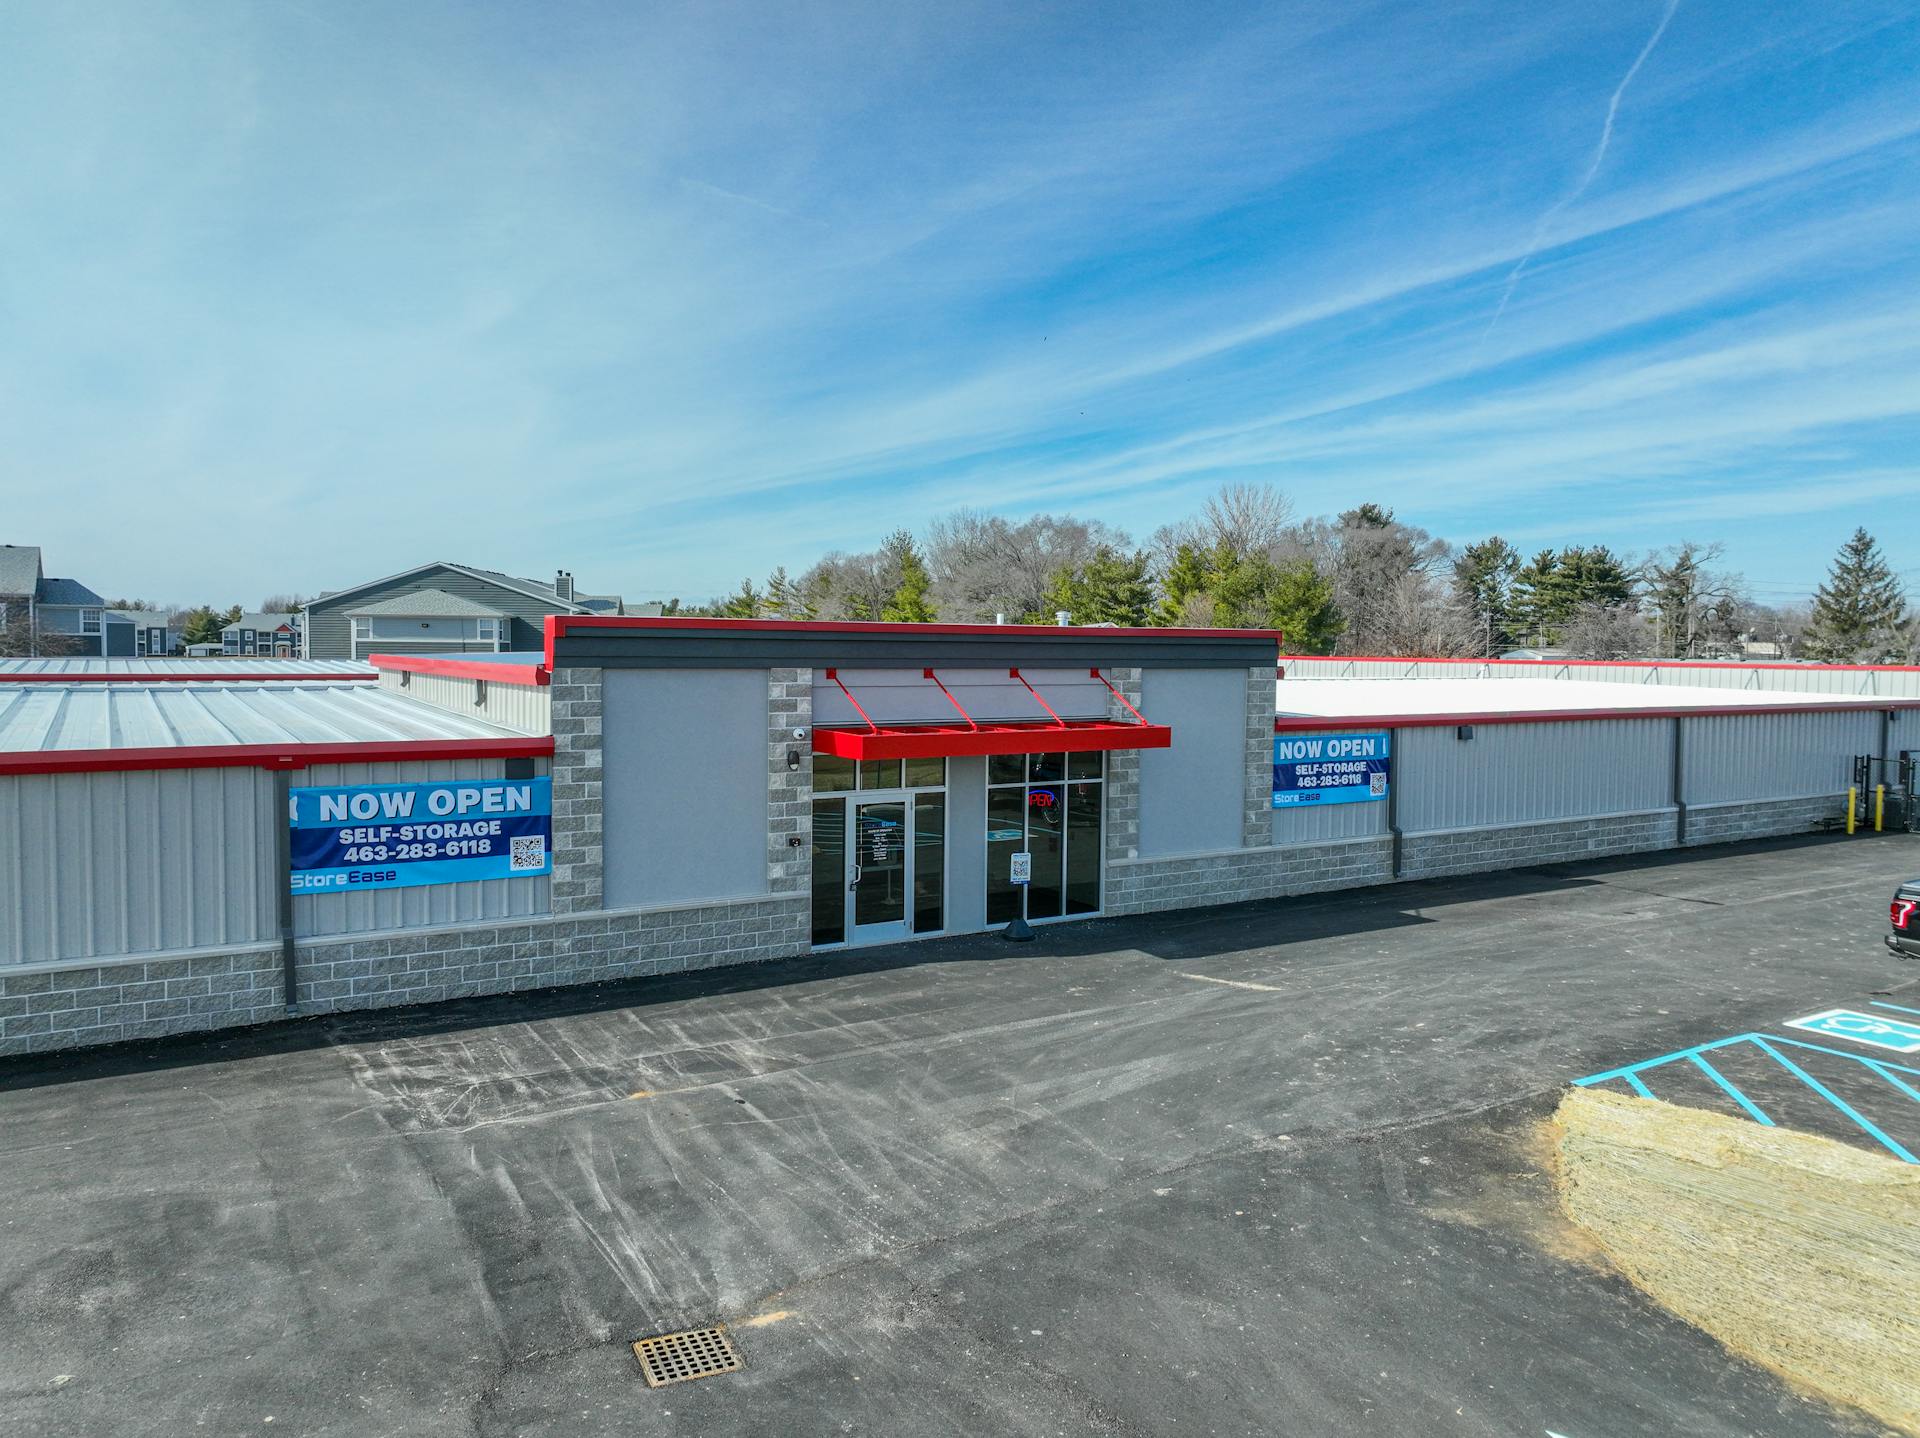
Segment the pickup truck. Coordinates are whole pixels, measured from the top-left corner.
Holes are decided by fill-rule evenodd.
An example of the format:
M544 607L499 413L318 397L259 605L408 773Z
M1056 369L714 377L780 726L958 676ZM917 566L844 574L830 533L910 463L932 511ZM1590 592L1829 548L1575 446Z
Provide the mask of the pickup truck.
M1890 931L1885 938L1886 946L1897 956L1904 959L1920 959L1920 878L1901 883L1890 904Z

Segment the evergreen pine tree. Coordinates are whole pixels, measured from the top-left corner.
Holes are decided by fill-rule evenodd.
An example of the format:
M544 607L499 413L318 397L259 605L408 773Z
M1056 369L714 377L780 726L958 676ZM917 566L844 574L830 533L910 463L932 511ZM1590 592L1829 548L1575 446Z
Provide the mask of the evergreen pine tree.
M755 587L751 578L743 579L741 590L714 604L713 611L718 617L741 618L757 618L762 616L764 597Z
M1875 540L1860 527L1835 558L1827 582L1816 591L1812 621L1804 650L1809 656L1826 662L1839 663L1881 660L1898 647L1898 629L1906 615L1906 595L1881 554Z
M1049 615L1066 610L1076 625L1109 624L1133 627L1150 623L1153 613L1146 553L1124 554L1103 544L1079 567L1056 570L1043 601Z
M890 536L882 548L898 577L892 596L883 606L879 617L887 622L908 623L931 623L936 615L931 599L931 576L909 533L902 529Z
M1497 535L1463 548L1453 566L1453 587L1473 618L1478 646L1485 653L1496 654L1510 646L1514 581L1520 567L1520 555L1509 543Z
M1184 543L1178 545L1161 581L1162 597L1154 621L1163 626L1178 626L1188 621L1187 609L1189 601L1205 592L1210 576L1210 567L1205 554L1194 544Z

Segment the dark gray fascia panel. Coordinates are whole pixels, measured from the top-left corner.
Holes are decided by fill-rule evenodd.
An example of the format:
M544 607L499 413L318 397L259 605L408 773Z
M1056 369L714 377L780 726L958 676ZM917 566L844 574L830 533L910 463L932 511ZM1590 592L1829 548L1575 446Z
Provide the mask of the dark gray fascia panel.
M589 628L565 632L554 641L554 667L645 668L807 668L998 667L1016 667L1249 668L1278 663L1278 638L1159 636L1088 629L1074 636L1021 636L1019 626L1005 626L1004 637L938 632L916 634L819 631L688 630Z

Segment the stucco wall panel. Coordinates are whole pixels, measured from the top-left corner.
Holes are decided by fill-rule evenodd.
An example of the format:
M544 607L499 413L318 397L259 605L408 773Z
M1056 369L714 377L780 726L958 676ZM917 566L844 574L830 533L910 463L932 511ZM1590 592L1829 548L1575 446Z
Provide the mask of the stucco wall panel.
M1142 671L1140 709L1152 722L1172 726L1171 748L1139 751L1139 855L1143 858L1207 852L1243 847L1243 814L1246 798L1246 671L1217 669L1154 669Z
M767 670L606 670L602 698L604 889L608 908L740 898L768 891L769 684Z

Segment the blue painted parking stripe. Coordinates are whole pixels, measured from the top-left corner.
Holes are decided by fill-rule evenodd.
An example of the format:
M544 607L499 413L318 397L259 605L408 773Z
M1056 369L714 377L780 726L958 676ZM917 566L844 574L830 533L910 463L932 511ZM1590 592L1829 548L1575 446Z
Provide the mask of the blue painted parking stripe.
M1723 1090L1738 1102L1744 1110L1763 1126L1775 1126L1773 1121L1741 1091L1723 1076L1698 1053L1687 1055L1692 1063L1710 1078Z
M1869 1000L1870 1004L1875 1007L1884 1008L1911 1014L1920 1014L1920 1010L1896 1004L1882 1002L1875 1000Z
M1881 1061L1870 1059L1862 1059L1866 1065L1917 1102L1920 1102L1920 1090L1916 1089L1889 1071Z
M1653 1100L1655 1096L1651 1090L1635 1072L1629 1071L1623 1075L1627 1082L1643 1097Z
M1848 1059L1857 1063L1881 1065L1920 1076L1920 1068L1916 1068L1890 1060L1870 1057L1862 1054L1837 1049L1824 1045L1780 1035L1772 1035L1771 1042L1778 1044L1785 1044ZM1758 1039L1757 1035L1749 1036Z
M1628 1078L1636 1071L1659 1066L1675 1060L1688 1058L1697 1053L1702 1053L1743 1042L1756 1036L1749 1034L1740 1034L1679 1050L1653 1058L1639 1061L1575 1080L1576 1086L1591 1086L1617 1078Z
M1765 1037L1754 1035L1753 1040L1758 1046L1824 1098L1890 1151L1908 1163L1920 1163L1911 1152L1887 1135L1818 1080L1776 1049Z

